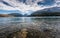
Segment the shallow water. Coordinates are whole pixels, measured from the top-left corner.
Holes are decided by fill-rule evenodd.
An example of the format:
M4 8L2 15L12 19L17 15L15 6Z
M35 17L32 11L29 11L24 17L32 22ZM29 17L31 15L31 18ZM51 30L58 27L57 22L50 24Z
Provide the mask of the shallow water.
M34 22L37 22L38 23L38 22L48 22L48 23L52 23L52 24L56 22L60 22L60 18L55 17L54 19L53 17L2 17L0 18L0 26L4 25L4 24L8 24L11 23L12 24L12 22L15 24L17 23L20 24L20 23L32 23L33 22L34 23ZM19 22L19 23L18 23Z
M38 27L45 28L54 28L59 30L60 28L60 18L58 17L0 17L0 29L5 29L3 28L9 27L9 28L14 26L16 28L17 27L18 28L22 28L20 27L24 28L25 27L26 28L30 26L34 26L35 28L35 25L38 29Z
M43 31L44 29L53 29L52 31L54 30L55 31L58 33L56 35L57 35L57 38L60 38L60 34L59 34L60 33L60 17L58 16L55 17L55 16L52 17L50 16L50 17L0 17L0 33L3 33L3 35L2 35L3 38L3 35L6 33L8 34L8 33L12 33L12 32L18 31L19 29L30 28L30 29L32 28L32 29L36 29L40 31ZM0 34L1 35L1 34ZM0 36L1 37L1 36Z

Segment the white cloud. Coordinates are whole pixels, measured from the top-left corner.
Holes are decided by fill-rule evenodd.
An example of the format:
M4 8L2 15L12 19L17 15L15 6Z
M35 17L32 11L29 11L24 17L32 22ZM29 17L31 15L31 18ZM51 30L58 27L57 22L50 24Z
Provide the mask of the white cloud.
M7 10L17 10L15 8L8 6L0 2L0 9Z
M56 4L59 2L57 1L60 1L60 0L54 0L57 2L53 5L51 6L41 6L37 5L37 2L41 1L44 2L44 0L36 0L35 3L32 3L31 0L29 0L31 1L29 2L33 4L30 4L27 5L21 2L19 2L16 0L2 0L10 4L11 6L8 6L2 3L0 3L0 9L9 10L18 10L26 13L28 10L37 11L37 10L41 10L46 8L57 7L55 6L60 7L60 5ZM11 7L12 5L14 7ZM29 3L28 1L27 3ZM2 7L2 8L1 9L1 7Z

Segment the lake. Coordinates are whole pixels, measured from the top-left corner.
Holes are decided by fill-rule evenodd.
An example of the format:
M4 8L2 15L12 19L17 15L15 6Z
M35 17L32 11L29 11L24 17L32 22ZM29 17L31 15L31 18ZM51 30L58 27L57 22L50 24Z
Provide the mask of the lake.
M52 28L60 29L60 18L59 17L0 17L0 29L6 28L6 27L9 27L9 26L12 27L13 26L18 28L19 27L19 28L22 27L23 28L23 27L29 27L29 26L37 26L37 27L39 26L43 28L44 27L45 28L47 27L48 28L48 27L51 27ZM20 27L19 26L20 26Z
M11 33L12 32L20 30L18 29L27 28L31 28L36 29L42 31L42 30L47 28L48 29L52 29L60 31L60 17L58 16L52 16L48 17L0 17L0 33L3 33L7 31Z

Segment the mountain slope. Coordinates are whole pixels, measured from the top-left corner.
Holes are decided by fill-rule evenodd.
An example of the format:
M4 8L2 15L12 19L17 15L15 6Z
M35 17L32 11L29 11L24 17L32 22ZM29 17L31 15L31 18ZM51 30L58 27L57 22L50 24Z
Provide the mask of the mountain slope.
M60 7L52 7L54 8L49 8L37 11L31 14L30 16L60 16Z
M15 17L22 17L22 14L18 13L9 13L11 14L7 14Z

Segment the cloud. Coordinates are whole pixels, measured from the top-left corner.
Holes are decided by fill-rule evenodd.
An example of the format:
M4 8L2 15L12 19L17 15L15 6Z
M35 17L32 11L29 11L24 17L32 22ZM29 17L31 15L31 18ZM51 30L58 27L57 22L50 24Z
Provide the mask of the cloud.
M44 0L41 2L42 1L38 2L38 5L53 5L55 2L55 0Z
M14 10L16 9L10 6L8 6L0 2L0 9L3 10L1 9L6 10Z
M16 9L20 10L25 12L25 11L29 10L33 10L33 11L45 8L45 7L46 6L42 7L38 5L37 4L38 0L34 3L32 1L33 4L32 5L30 4L26 5L25 3L19 2L15 0L6 0L8 1L3 0L8 3ZM30 2L31 4L31 1L27 2L29 1L25 2L28 3ZM41 1L43 0L39 0Z
M32 0L26 0L26 1L22 0L22 2L18 0L2 0L8 3L8 4L11 5L11 6L8 6L8 5L4 4L2 2L0 3L0 9L3 9L3 10L18 10L23 12L22 14L24 14L28 12L28 13L32 11L33 12L38 10L42 10L42 9L51 8L51 7L60 7L60 4L59 4L60 2L59 2L60 0L34 0L33 3ZM39 5L37 3L40 2ZM59 5L58 4L59 4ZM12 7L11 7L12 6ZM29 11L30 10L30 11Z

